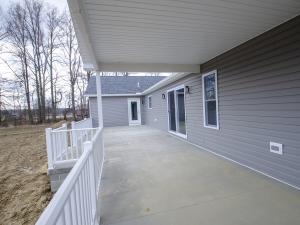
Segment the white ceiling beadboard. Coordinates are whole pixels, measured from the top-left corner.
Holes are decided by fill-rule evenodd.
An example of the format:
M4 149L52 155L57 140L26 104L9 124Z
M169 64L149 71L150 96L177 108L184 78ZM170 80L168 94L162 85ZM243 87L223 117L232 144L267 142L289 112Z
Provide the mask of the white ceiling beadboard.
M300 14L300 0L294 0L173 0L68 0L75 26L84 62L95 64L102 70L133 70L130 72L147 72L151 70L157 72L194 72L201 69L198 65L270 29Z

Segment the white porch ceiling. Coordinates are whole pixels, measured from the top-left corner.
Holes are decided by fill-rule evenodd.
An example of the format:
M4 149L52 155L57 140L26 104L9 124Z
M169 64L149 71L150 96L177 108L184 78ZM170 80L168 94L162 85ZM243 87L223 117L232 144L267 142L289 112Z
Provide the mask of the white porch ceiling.
M153 72L199 72L200 64L294 17L300 14L300 0L294 0L174 0L68 0L78 39L84 63L91 64L103 71Z

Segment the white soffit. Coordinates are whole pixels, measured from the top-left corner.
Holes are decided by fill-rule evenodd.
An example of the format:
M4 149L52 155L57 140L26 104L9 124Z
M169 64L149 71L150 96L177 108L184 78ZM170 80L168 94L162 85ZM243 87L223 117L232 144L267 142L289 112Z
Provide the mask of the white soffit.
M101 71L154 72L200 72L199 65L228 50L300 14L300 0L294 0L173 0L68 0L78 39L84 63L95 64L94 60Z

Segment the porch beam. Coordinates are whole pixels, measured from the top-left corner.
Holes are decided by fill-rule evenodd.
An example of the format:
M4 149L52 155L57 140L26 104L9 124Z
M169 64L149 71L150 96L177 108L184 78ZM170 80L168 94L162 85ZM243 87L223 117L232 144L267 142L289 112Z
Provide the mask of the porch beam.
M159 72L178 72L200 73L200 65L198 64L170 64L150 63L98 63L98 67L100 71L107 72Z

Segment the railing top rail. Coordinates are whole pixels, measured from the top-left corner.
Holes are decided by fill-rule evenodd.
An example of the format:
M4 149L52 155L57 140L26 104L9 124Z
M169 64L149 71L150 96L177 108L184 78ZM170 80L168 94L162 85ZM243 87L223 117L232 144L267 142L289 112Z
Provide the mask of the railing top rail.
M85 119L75 122L74 120L71 124L73 129L74 128L83 128L92 127L92 119L90 118L83 118Z
M76 131L91 130L96 130L100 128L98 127L94 128L83 128L75 129L61 130L53 130L51 131L55 133L66 132Z
M99 127L95 128L92 129L98 129L98 130L92 139L92 143L94 143L96 138L98 137L99 133L101 133L103 130L103 128Z
M74 121L75 124L85 123L90 120L92 119L90 118L85 118L83 119L78 121Z
M54 131L65 131L67 128L67 124L66 123L62 124L62 126L54 129L52 130Z
M81 172L92 151L92 147L85 151L83 153L68 175L65 180L52 199L49 204L36 223L36 225L55 224L56 221L61 211L64 207L66 202L68 199L77 180L80 175ZM102 130L102 128L97 128L98 130L95 136L92 141L92 144L98 136Z

